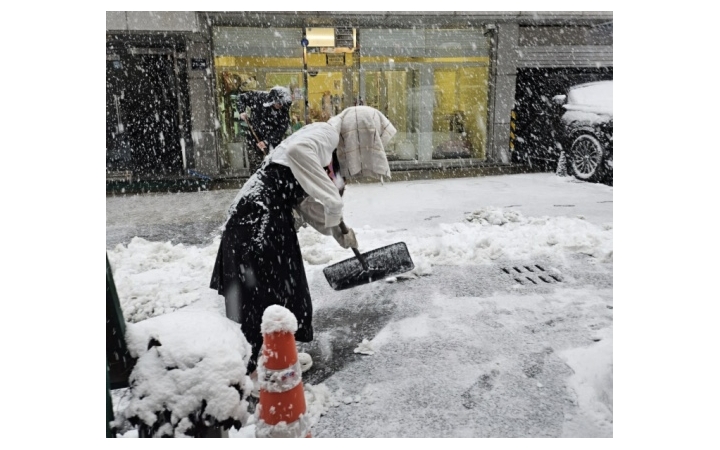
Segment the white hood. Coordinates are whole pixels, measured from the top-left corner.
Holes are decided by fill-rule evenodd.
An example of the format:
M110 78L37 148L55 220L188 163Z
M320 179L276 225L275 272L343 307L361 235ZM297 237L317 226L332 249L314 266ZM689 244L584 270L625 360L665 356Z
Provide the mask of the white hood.
M339 114L331 118L328 122L340 135L337 154L340 165L340 173L344 178L361 177L373 177L377 178L383 176L390 177L390 170L385 151L385 147L397 131L390 121L379 110L366 106L358 106L345 109Z
M316 154L322 167L328 166L332 160L332 153L337 147L339 139L338 133L334 128L323 122L318 122L304 126L280 143L273 153L272 162L278 162L282 154L286 153L289 147L299 145L306 145L312 149Z

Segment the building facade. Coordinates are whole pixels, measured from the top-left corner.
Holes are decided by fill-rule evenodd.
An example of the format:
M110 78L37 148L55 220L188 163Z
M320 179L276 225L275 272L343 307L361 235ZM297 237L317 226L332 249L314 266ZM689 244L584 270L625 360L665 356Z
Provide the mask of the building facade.
M517 117L539 98L532 80L577 79L567 74L582 73L587 78L612 76L612 12L129 12L106 12L107 72L106 148L107 174L147 178L203 176L215 178L248 176L244 134L248 131L235 108L235 96L246 90L267 90L278 84L292 89L291 132L304 124L326 120L348 106L364 104L381 110L399 130L387 149L392 171L404 170L512 164Z

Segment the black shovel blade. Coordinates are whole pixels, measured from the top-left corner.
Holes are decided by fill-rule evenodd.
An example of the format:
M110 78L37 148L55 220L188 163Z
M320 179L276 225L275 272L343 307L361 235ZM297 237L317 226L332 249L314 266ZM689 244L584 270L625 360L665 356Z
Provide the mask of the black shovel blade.
M413 270L415 266L404 242L399 242L361 254L362 258L366 261L369 270L364 270L358 257L350 258L327 267L322 271L333 290L342 290L369 283Z

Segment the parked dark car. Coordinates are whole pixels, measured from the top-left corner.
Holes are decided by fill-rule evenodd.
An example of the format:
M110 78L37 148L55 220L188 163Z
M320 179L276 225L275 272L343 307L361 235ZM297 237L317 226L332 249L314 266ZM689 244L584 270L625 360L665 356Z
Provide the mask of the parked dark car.
M613 80L608 80L581 84L570 87L566 94L556 95L553 99L561 108L556 137L565 155L566 165L568 173L581 180L596 182L612 181L613 163Z

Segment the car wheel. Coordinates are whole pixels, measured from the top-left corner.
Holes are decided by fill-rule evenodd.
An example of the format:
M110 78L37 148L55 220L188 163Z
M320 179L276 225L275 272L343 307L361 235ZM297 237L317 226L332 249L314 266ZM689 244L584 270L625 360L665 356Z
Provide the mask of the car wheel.
M572 144L570 154L567 161L569 169L576 178L586 181L594 181L602 178L602 171L604 154L604 150L601 144L594 136L583 134L576 138Z

